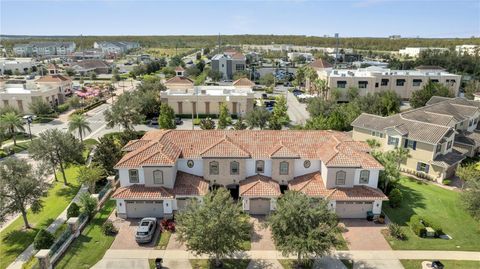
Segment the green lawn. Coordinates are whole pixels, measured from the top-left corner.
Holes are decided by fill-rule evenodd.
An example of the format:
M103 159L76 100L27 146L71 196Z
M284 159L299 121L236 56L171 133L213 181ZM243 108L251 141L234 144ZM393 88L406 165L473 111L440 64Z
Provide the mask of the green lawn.
M61 176L59 176L59 182L54 182L46 197L43 200L44 209L36 215L29 210L27 215L30 225L34 228L27 230L24 229L23 219L19 217L0 233L0 269L6 268L6 267L33 242L35 236L39 229L48 227L61 212L65 209L76 194L80 187L76 179L76 175L78 167L72 166L66 169L67 182L70 184L65 187L62 182Z
M404 177L399 181L399 188L402 192L403 196L403 200L400 207L393 209L386 202L383 208L390 220L403 226L408 239L403 241L398 240L388 237L387 240L394 249L443 250L476 251L480 251L480 223L474 220L463 208L459 199L461 193L456 192L444 189L434 185L425 183L412 179ZM441 224L444 232L454 238L451 240L421 238L415 235L408 226L407 222L413 213L421 216L425 216Z
M223 259L223 269L246 269L250 261L249 259ZM192 269L211 269L215 268L214 263L214 261L205 259L191 259L190 262Z
M109 200L99 212L95 216L85 228L81 235L75 240L56 265L55 268L89 268L96 264L102 258L113 242L115 238L114 236L105 236L102 231L102 226L116 206L115 201Z
M476 269L480 268L480 262L478 261L467 261L447 260L441 260L441 261L445 266L445 268L452 269ZM422 268L421 264L424 260L401 260L401 262L405 269L420 269Z
M167 231L166 231L161 232L161 233L156 246L155 249L159 249L162 250L166 249L167 246L171 236L171 232Z

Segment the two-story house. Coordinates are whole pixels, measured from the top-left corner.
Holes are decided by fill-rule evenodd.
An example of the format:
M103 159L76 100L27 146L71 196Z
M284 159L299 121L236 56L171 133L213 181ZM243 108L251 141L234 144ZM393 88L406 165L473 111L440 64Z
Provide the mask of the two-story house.
M461 98L432 97L426 106L386 117L363 113L352 123L353 129L352 138L357 141L365 141L371 139L377 140L381 145L381 149L385 151L392 150L396 147L408 148L411 156L401 167L403 171L421 175L438 181L453 176L458 165L466 156L472 156L476 154L480 145L480 134L476 130L480 114L480 102L471 101Z
M330 209L336 211L341 218L364 218L368 210L378 215L381 211L382 202L388 198L377 188L379 172L384 168L368 153L369 149L366 143L353 141L349 136L343 133L330 131L283 131L265 130L261 131L247 130L238 131L210 130L197 131L181 130L160 130L147 132L141 139L130 141L123 149L126 153L116 166L119 173L120 187L112 196L117 202L117 212L120 217L139 218L150 216L159 217L171 217L175 211L183 209L190 199L200 199L211 190L220 187L229 189L234 199L240 200L245 211L251 214L266 214L275 209L277 200L285 190L296 190L310 196L328 200Z

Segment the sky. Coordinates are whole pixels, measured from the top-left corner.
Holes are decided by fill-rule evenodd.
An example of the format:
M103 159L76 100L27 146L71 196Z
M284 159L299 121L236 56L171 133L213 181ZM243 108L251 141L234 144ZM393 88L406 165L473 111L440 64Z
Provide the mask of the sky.
M215 0L207 1L171 1L99 0L0 0L0 34L17 35L215 35L219 33L227 35L232 34L289 34L315 36L333 35L337 33L344 37L384 37L395 34L404 37L463 37L480 36L480 0L397 0L338 0L334 1L312 0L281 0L259 1L246 0L226 1Z

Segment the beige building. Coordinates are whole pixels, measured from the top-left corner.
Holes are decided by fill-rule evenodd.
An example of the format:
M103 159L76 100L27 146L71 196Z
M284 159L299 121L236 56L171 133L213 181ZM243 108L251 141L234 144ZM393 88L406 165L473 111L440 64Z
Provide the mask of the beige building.
M159 130L147 132L141 139L130 141L123 149L126 153L116 166L119 173L120 187L112 196L116 201L118 216L126 218L161 217L170 217L177 211L184 209L190 199L201 199L209 190L221 187L229 189L234 199L238 199L245 211L251 214L265 215L276 209L276 202L285 190L295 190L312 197L328 200L328 207L342 218L365 218L369 211L377 215L381 213L382 202L388 198L377 188L379 172L384 168L368 153L369 148L366 143L353 141L349 136L341 132L325 131L287 131L265 130L261 131L247 130L238 131L212 130Z
M380 142L382 151L392 150L396 147L408 148L411 156L401 167L403 171L439 181L453 176L458 165L466 156L473 156L477 154L480 144L480 132L477 128L480 116L480 102L457 98L432 97L425 107L420 108L387 117L362 113L352 124L353 128L352 136L355 141L363 141L374 139Z
M419 90L430 81L441 83L450 88L453 94L457 97L461 81L461 76L449 73L437 67L419 67L415 70L393 70L380 67L370 67L350 70L326 68L317 68L317 72L320 79L326 80L330 89L337 89L341 92L340 101L348 101L348 97L347 93L349 88L358 88L360 96L388 90L393 91L399 95L403 99L408 100L414 91Z
M165 82L166 91L161 92L161 99L162 103L168 103L174 110L176 114L212 115L218 115L220 104L225 103L229 111L233 115L243 115L253 109L255 101L253 90L254 83L247 79L243 78L236 81L230 86L194 86L193 81L188 78L183 76L183 69L176 68L177 75Z

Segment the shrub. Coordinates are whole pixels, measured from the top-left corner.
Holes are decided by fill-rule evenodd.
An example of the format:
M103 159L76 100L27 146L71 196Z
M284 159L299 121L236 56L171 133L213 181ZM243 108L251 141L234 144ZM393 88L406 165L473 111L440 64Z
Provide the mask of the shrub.
M389 195L389 205L393 208L400 206L401 203L403 199L403 195L401 191L398 189L396 188L392 190Z
M426 233L426 230L421 218L417 215L412 215L409 222L409 225L412 230L417 236L421 237L425 237Z
M445 185L451 185L452 181L449 179L445 179L441 182Z
M175 232L175 223L171 220L163 219L160 223L161 230L164 231Z
M78 217L80 213L80 208L77 204L73 202L68 208L67 211L67 219L73 217Z
M443 234L443 230L440 224L439 223L432 220L431 219L423 218L423 223L426 227L430 227L435 230L435 236L437 237Z
M104 235L111 236L116 235L118 232L117 228L116 228L111 220L107 220L102 226L102 230L104 234Z
M44 229L43 229L39 231L35 237L34 242L34 248L38 250L43 249L49 249L53 244L55 240L55 238L51 233Z
M200 125L201 121L201 119L197 118L196 117L193 121L193 125Z
M69 105L68 103L65 103L57 106L57 111L60 113L62 113L68 110L70 106Z
M402 227L399 225L395 223L390 223L388 226L389 231L391 236L392 236L400 240L405 240L406 238L406 236L404 232Z
M98 203L96 199L92 197L91 197L89 193L83 193L80 197L80 203L82 207L82 211L91 217L95 213Z

